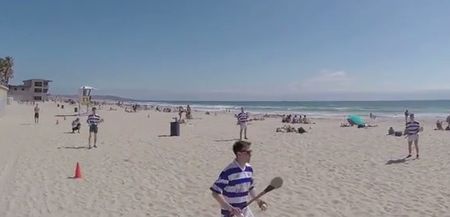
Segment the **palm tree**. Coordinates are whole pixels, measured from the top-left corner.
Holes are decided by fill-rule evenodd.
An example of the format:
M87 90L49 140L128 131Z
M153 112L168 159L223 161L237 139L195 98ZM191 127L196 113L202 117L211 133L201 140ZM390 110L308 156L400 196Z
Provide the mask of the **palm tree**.
M14 65L13 58L9 56L8 56L4 58L0 58L0 68L1 82L7 85L8 84L10 79L13 78L14 71L13 68Z

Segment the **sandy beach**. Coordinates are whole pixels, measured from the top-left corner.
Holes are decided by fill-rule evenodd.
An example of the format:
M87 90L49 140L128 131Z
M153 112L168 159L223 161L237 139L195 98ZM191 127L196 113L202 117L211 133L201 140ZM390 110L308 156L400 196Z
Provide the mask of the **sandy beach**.
M232 144L240 136L234 113L223 113L206 115L202 112L193 112L194 119L181 126L181 137L169 137L169 123L178 113L165 113L152 110L127 113L120 108L116 111L109 111L106 107L98 112L105 121L99 127L98 148L87 150L88 130L85 117L81 117L82 128L80 133L71 133L71 121L76 117L54 117L59 114L73 114L73 106L65 104L65 109L58 108L55 103L41 103L40 124L33 123L33 106L15 103L6 107L5 115L0 118L0 217L48 216L60 217L97 216L153 216L157 217L174 216L202 216L207 217L220 216L219 204L212 197L209 188L216 179L220 171L233 160ZM251 121L248 130L248 136L253 148L252 161L257 192L261 191L276 175L284 178L284 186L264 196L270 208L262 213L255 204L251 205L254 215L260 217L304 216L309 217L406 216L413 217L434 216L441 217L450 216L450 131L434 131L435 120L424 120L419 116L415 117L425 129L420 136L420 159L401 161L407 154L407 145L404 137L386 136L389 126L402 131L405 122L400 119L379 119L374 122L378 127L363 129L338 127L343 120L329 119L313 119L316 124L306 125L297 123L309 132L304 134L275 132L275 128L283 126L280 118L267 118L262 121ZM76 162L80 163L83 179L72 179Z

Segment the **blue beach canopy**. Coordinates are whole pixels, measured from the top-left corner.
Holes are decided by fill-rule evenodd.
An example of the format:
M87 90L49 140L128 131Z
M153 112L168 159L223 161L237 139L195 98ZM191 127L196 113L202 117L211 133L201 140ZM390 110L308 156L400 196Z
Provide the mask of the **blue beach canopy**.
M347 119L350 124L357 125L364 125L365 123L364 119L360 116L356 115L349 115L347 118Z

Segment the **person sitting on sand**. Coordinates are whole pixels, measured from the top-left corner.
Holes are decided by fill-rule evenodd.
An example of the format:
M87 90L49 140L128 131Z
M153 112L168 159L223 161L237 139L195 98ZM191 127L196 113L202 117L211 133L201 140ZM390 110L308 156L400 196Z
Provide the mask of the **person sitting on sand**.
M290 114L286 116L285 122L287 123L291 123L291 119L292 115Z
M75 133L75 131L79 131L77 132L80 133L81 124L79 118L76 118L72 123L72 133Z
M442 126L443 121L439 120L437 120L436 123L436 128L433 130L444 130L443 125Z
M395 133L395 129L394 131L393 127L390 127L388 131L388 135L394 135Z
M298 130L293 127L289 125L286 127L284 128L286 128L286 132L298 132L296 131Z
M306 116L305 114L302 120L303 123L305 124L309 124L310 121L306 118Z
M297 115L294 115L293 119L292 120L293 125L295 123L300 123L301 118Z
M316 124L314 123L309 119L305 116L307 115L304 115L302 122L305 124Z
M285 131L287 130L282 127L278 127L277 129L276 127L276 132L284 132L282 133L287 132Z
M359 128L365 128L366 129L370 127L376 127L379 125L373 125L369 124L365 123L367 124L363 124L356 126Z
M341 123L340 127L351 127L351 124L347 123Z

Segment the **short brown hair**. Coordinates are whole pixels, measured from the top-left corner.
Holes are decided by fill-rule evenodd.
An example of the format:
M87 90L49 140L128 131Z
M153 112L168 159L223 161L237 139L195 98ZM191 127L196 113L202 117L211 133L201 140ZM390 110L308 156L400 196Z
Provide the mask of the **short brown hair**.
M250 146L251 144L251 142L243 141L238 141L234 143L233 146L233 150L234 154L238 154L236 153L242 151L245 146Z

